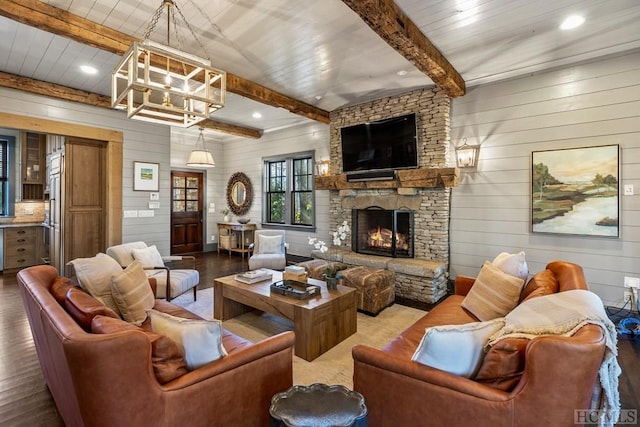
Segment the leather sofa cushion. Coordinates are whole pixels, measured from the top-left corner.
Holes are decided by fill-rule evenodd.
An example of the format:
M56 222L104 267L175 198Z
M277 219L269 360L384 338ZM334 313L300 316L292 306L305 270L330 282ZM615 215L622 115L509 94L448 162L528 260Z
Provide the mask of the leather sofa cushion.
M91 323L93 318L98 315L101 315L118 319L120 318L115 312L90 295L78 288L70 288L67 293L64 303L64 308L76 322L86 331L91 331Z
M160 384L164 384L187 373L184 353L174 341L167 337L141 328L122 320L104 316L96 316L91 323L91 332L98 334L106 334L129 330L137 330L146 334L151 344L151 354L153 370L157 380Z
M522 375L525 365L525 351L530 339L523 338L506 338L493 345L486 354L475 378L476 381L495 388L508 392L512 390L519 381Z
M79 289L75 282L67 277L57 276L51 286L50 291L53 296L60 305L64 307L64 302L66 298L69 289L74 288Z
M557 293L559 289L559 283L554 273L549 270L542 270L534 275L523 289L520 296L520 303L531 298Z

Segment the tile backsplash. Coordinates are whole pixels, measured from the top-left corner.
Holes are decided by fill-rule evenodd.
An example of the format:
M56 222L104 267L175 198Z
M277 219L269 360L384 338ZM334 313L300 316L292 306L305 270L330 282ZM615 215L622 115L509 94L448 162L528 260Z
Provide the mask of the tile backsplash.
M43 222L45 218L45 210L48 205L48 202L15 202L15 216L13 217L0 219L0 223L36 223Z

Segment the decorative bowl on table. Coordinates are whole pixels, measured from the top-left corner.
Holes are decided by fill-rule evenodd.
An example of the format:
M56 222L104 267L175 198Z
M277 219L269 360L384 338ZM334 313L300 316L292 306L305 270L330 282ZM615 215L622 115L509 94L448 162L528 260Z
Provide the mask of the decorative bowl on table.
M246 224L250 222L250 218L238 218L237 221L241 224Z

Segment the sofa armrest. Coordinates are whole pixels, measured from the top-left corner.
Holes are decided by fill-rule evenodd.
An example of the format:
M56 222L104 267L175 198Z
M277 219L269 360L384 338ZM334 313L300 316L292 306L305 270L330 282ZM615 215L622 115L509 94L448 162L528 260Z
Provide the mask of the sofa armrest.
M293 332L284 332L277 335L262 340L247 348L224 357L214 362L201 367L163 385L164 390L177 390L200 382L223 373L276 353L286 350L290 352L292 358L295 335Z
M189 260L191 265L191 269L196 269L196 259L194 256L186 255L170 255L166 256L162 256L162 260L167 263L170 263L180 261L184 261Z
M461 393L476 398L498 402L509 400L509 394L505 392L450 373L408 360L395 357L393 355L365 345L355 345L352 350L354 363L367 364L378 368L386 373L391 373L395 378L399 376L406 377L412 381L418 381L447 389L452 392ZM357 383L357 367L354 372L354 384Z
M471 277L461 275L457 275L455 279L454 289L455 295L466 296L473 285L476 279Z

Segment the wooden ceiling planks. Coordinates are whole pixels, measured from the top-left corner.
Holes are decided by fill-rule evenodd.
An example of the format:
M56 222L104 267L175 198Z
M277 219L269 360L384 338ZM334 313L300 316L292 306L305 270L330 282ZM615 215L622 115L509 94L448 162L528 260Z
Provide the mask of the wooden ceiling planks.
M136 39L126 34L88 20L63 10L36 0L0 0L0 15L24 24L36 27L57 35L68 38L87 45L119 55L124 54L129 47ZM228 73L226 86L228 91L265 104L285 109L295 114L323 123L329 123L329 112L293 98L236 75Z

